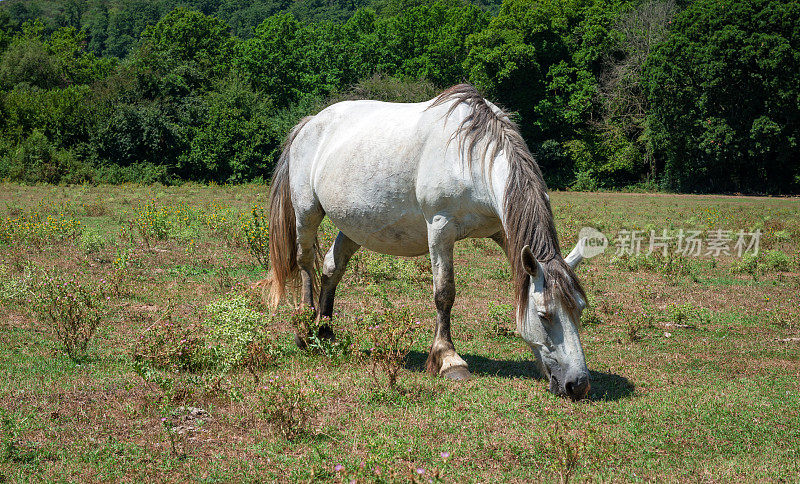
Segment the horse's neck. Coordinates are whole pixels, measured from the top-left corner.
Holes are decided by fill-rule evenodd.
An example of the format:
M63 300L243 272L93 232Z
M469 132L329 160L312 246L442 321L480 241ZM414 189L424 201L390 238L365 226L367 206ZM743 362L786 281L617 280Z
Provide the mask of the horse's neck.
M505 215L504 211L506 186L509 172L509 165L507 159L501 155L496 158L489 168L488 165L484 170L484 177L487 182L487 188L489 189L494 208L503 227L505 228Z

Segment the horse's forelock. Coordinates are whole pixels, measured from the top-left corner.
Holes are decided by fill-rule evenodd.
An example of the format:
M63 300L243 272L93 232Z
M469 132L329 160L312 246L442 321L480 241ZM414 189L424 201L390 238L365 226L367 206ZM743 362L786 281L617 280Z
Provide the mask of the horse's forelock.
M509 173L506 185L504 203L504 218L505 244L513 275L515 290L515 300L518 310L523 310L527 307L530 285L529 277L523 266L521 253L525 245L529 245L534 256L544 269L546 297L551 300L559 299L571 307L577 307L576 293L585 299L585 294L573 271L566 263L561 255L546 186L540 169L514 123L504 111L489 104L471 84L459 84L444 91L432 103L431 108L452 101L447 113L448 117L460 104L465 104L472 110L461 122L455 134L460 137L459 144L462 153L466 153L467 164L471 164L473 151L479 142L489 137L480 158L483 164L488 158L490 165L500 152L504 152L509 164Z

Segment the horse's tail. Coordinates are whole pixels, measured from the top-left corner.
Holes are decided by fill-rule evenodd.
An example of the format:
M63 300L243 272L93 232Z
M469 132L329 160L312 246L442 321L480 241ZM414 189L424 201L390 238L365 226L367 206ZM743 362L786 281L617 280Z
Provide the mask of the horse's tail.
M262 283L262 295L266 302L274 308L286 295L286 285L295 281L299 271L296 240L297 236L295 211L293 206L289 181L289 154L291 146L295 138L304 126L313 116L309 116L300 121L289 134L285 142L273 176L270 191L269 236L270 275Z

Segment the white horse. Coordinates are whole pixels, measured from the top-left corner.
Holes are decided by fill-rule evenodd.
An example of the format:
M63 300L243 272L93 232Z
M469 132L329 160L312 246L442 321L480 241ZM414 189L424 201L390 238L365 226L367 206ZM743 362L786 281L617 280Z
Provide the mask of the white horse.
M325 215L341 230L323 261L317 310L319 316L332 316L335 289L351 256L362 246L376 252L404 256L416 256L430 252L437 317L433 341L427 361L427 371L457 380L470 378L467 363L457 354L450 336L450 315L455 296L453 261L454 242L467 237L491 237L505 250L514 276L517 331L531 347L552 392L580 400L589 392L589 375L578 333L578 324L586 299L573 271L582 258L579 244L565 260L561 255L546 188L541 172L511 119L502 110L483 98L471 85L457 85L428 102L408 104L362 101L339 102L300 122L289 134L271 186L270 241L271 274L267 281L273 306L285 296L286 284L300 274L303 303L314 307L317 228Z

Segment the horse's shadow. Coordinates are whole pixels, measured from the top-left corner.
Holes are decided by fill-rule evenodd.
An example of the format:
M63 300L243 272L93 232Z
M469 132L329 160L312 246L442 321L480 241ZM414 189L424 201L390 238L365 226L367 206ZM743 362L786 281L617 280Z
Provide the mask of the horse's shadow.
M467 362L470 371L476 376L491 376L505 378L517 378L544 381L533 359L525 361L493 359L478 355L460 353L461 357ZM634 384L624 377L616 374L590 370L591 386L588 399L594 401L615 401L627 398L633 395L635 388ZM413 371L425 371L425 364L428 354L413 350L407 357L405 363L406 369Z

